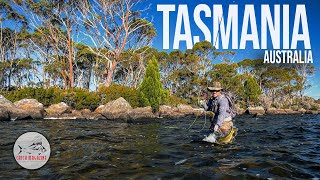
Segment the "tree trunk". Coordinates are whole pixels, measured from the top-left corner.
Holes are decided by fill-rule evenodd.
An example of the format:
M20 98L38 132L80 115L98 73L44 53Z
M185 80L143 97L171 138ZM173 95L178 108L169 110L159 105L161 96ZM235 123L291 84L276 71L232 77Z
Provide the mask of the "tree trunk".
M74 86L73 70L73 65L72 61L73 63L72 56L72 48L71 39L70 30L68 30L68 43L69 59L69 68L70 70L69 75L69 79L70 83L69 84L69 88L75 87Z
M111 67L107 72L107 77L105 82L105 86L107 87L111 85L111 83L114 71L118 63L116 62L118 61L112 61L112 63Z

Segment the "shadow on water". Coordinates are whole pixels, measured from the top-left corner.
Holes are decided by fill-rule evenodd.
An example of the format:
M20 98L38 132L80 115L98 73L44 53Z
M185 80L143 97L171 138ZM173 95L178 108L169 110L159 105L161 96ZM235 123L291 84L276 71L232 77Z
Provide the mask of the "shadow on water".
M0 149L0 179L33 177L54 179L83 178L136 178L140 179L153 178L217 179L245 179L288 178L293 179L320 178L320 115L276 115L256 118L245 116L237 118L235 123L239 130L235 143L226 145L215 145L199 141L206 135L209 126L208 121L204 130L200 131L203 127L204 117L198 119L192 127L188 129L195 117L174 120L164 119L146 123L121 123L106 121L61 121L57 120L49 121L32 121L0 122L0 132L1 136ZM25 170L15 162L12 151L15 140L23 133L30 131L36 131L42 133L49 140L51 148L51 155L47 164L38 170Z

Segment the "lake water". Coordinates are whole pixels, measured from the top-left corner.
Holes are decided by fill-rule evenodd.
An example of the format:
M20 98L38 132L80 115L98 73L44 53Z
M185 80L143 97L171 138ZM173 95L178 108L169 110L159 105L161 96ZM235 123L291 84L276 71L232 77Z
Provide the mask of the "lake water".
M173 178L200 179L215 179L220 178L227 179L270 178L277 179L285 177L291 179L320 178L320 115L275 115L256 118L249 116L242 116L237 118L235 124L239 130L235 142L227 145L215 145L199 141L208 133L209 121L207 120L204 130L205 117L199 117L190 129L188 129L196 117L189 117L175 120L167 119L159 119L151 122L129 123L119 123L107 121L85 121L65 120L35 121L31 120L10 122L0 122L0 179L18 178L67 179L103 178L114 179L132 178L137 179L169 179ZM47 164L38 170L26 170L19 166L14 159L12 150L16 139L22 134L29 131L36 131L44 135L50 143L51 149L51 155Z

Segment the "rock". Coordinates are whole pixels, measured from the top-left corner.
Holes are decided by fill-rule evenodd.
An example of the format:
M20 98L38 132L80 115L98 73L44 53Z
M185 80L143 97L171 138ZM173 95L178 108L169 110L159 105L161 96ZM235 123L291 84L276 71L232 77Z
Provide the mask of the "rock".
M301 112L297 111L290 109L284 109L285 113L288 114L301 114L299 113Z
M97 113L102 114L102 110L104 109L105 105L101 105L97 107L94 112Z
M77 116L78 117L82 117L82 112L78 110L72 110L70 115Z
M177 118L181 118L186 116L186 115L179 112L171 112L173 113L166 115L168 116L162 116L164 117L176 119Z
M47 112L48 116L58 116L63 114L64 113L69 113L71 111L71 107L69 107L66 103L63 102L49 106L47 109L44 110Z
M83 117L88 120L106 120L106 119L102 114L98 113L99 112L103 111L102 110L102 107L104 107L104 105L99 106L96 110L99 111L97 113L96 111L92 112L91 110L87 109L83 109L80 111Z
M0 108L0 121L5 121L10 120L8 111L4 108Z
M12 107L16 107L15 106L12 102L8 100L2 95L0 95L0 107L3 107L7 109Z
M285 110L283 109L269 108L267 111L268 114L287 114Z
M149 107L142 107L136 108L130 111L129 115L130 119L137 120L135 119L151 118L156 118L156 116L152 111L152 110L151 106L147 106Z
M103 115L99 113L92 112L89 114L82 115L88 120L106 120L107 118L103 116Z
M264 115L265 114L256 113L258 114L254 114L253 117L260 117Z
M159 109L159 113L161 117L170 118L180 118L185 116L185 114L179 112L178 109L179 108L173 108L169 106L165 105L161 105Z
M17 107L13 107L8 110L9 114L10 120L19 120L32 119L31 115L26 111L21 109L15 108Z
M194 113L194 115L199 116L205 115L206 113L206 111L202 108L198 108L200 109L193 109Z
M106 104L104 106L101 113L104 116L108 119L127 119L129 118L129 114L132 110L132 109L131 105L123 98L121 97L113 101L109 102Z
M82 115L91 114L92 113L91 110L87 109L84 109L80 110L80 111Z
M269 108L267 111L268 114L300 114L300 113L299 111L295 111L291 109L283 109Z
M245 114L246 110L240 107L240 105L236 104L235 105L235 109L238 115L242 115Z
M172 112L173 111L172 107L165 105L161 105L159 108L159 113L162 114L167 114L168 112Z
M44 109L43 104L39 102L35 99L22 99L22 100L15 102L14 105L18 108L24 110L34 119L42 119L44 115Z
M312 110L308 110L304 113L307 114L318 114L318 111Z
M178 110L178 112L183 113L181 114L189 115L194 114L194 112L193 108L189 105L182 104L178 104L177 106Z
M304 108L301 108L297 111L303 114L307 112L306 111Z
M254 115L258 114L261 115L265 114L265 111L263 107L259 106L257 107L250 107L249 106L248 111L250 115Z
M87 119L82 115L81 111L77 110L71 110L71 113L64 113L61 115L57 117L62 117L66 119L67 120L72 120L70 119L78 120L82 120Z
M17 108L11 101L7 100L4 96L0 95L0 108L4 117L5 120L6 119L8 118L5 118L6 116L6 111L10 120L16 120L31 119L31 117L28 113L27 111Z

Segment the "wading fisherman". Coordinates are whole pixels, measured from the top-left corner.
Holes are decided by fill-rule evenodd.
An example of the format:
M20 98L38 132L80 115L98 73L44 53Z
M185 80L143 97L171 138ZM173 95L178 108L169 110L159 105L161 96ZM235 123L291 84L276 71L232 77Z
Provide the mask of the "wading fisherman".
M212 95L208 101L208 102L203 104L203 106L207 111L211 111L214 113L214 117L210 119L211 125L209 130L215 132L219 132L220 130L223 135L230 131L233 126L232 118L235 116L235 112L233 111L231 106L233 106L230 97L227 96L223 94L222 93L223 88L222 88L220 83L218 82L214 82L212 87L207 88L209 92L212 92Z

